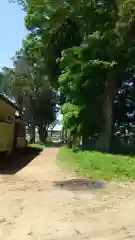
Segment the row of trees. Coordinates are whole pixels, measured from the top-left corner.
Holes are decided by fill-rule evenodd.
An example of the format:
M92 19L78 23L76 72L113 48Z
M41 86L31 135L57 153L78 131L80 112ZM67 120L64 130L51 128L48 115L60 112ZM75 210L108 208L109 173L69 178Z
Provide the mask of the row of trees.
M47 77L41 68L41 66L38 66L36 62L34 62L30 59L26 55L23 50L18 51L13 59L13 68L8 68L6 67L2 69L0 76L0 92L5 95L12 100L14 100L19 107L23 113L23 117L27 122L29 127L29 131L31 138L31 142L35 142L35 128L37 125L39 132L40 140L44 142L47 136L47 129L50 125L56 121L56 117L57 111L56 112L57 96L56 92L52 88L49 82Z
M110 151L112 146L112 141L117 132L129 130L134 120L134 102L135 98L134 94L135 46L135 0L71 0L28 0L15 0L23 7L26 12L25 23L29 33L23 44L23 50L29 60L33 62L35 67L40 69L38 73L43 72L42 76L46 76L49 84L53 87L53 91L60 93L60 103L63 116L63 127L73 139L76 143L77 136L82 136L84 145L91 136L96 136L96 148L105 151ZM40 78L36 77L38 84Z

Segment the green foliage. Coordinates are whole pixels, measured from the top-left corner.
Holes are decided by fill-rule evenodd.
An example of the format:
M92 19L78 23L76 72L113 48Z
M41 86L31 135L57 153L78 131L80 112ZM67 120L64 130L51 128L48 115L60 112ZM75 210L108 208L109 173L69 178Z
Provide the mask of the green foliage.
M134 34L135 30L135 15L134 0L125 0L115 1L106 0L102 1L98 0L75 0L71 1L61 0L39 0L25 0L21 2L25 8L26 12L25 23L27 28L30 32L23 44L24 52L29 58L29 60L34 62L42 74L46 76L48 80L55 90L60 91L63 119L63 124L65 128L80 134L89 136L95 134L102 135L104 139L100 138L102 143L105 138L104 149L108 149L111 142L112 131L114 123L113 114L114 102L117 92L122 85L127 75L127 69L131 69L134 76L135 48ZM117 113L116 118L120 118Z
M119 91L116 96L115 103L114 119L115 123L115 129L114 134L115 132L120 136L125 136L125 138L126 142L131 141L132 137L134 138L134 127L135 113L134 115L135 107L135 96L134 79L130 79L130 80L124 82L124 83ZM131 137L130 135L131 133Z
M66 102L68 103L63 104L61 111L62 111L63 117L63 124L65 128L66 129L72 131L70 132L75 132L73 131L77 132L78 131L80 114L80 110L79 106Z
M2 73L3 77L5 83L3 91L11 98L15 99L18 105L22 110L27 121L35 124L36 125L48 125L55 121L56 117L56 113L57 95L53 90L47 78L43 73L42 68L30 59L21 51L17 52L13 60L14 62L14 69L9 69L5 68Z
M105 42L104 37L100 36L98 31L92 35L90 35L84 40L80 46L69 49L62 52L62 56L60 60L60 64L62 71L62 73L59 78L60 88L60 92L65 94L65 102L69 102L67 108L67 103L64 104L64 110L66 104L66 110L62 111L64 118L64 123L69 129L72 128L73 122L69 116L71 116L75 123L76 113L71 106L77 105L75 106L78 108L79 118L77 118L78 125L84 129L79 129L91 134L101 131L102 127L101 123L102 119L102 107L104 94L105 76L107 71L110 71L118 64L114 61L110 61L110 62L105 59ZM93 114L88 115L89 111Z
M120 180L125 181L129 180L131 181L135 179L135 159L132 157L117 155L105 154L98 152L86 152L88 151L74 153L70 150L64 147L62 147L57 157L59 165L63 167L65 167L75 171L78 174L85 177L90 179L109 180Z

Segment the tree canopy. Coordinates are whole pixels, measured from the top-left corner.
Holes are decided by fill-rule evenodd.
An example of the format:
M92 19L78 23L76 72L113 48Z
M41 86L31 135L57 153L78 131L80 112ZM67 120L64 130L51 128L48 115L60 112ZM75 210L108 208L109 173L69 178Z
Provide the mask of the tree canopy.
M26 10L25 24L30 33L23 42L23 58L26 54L30 66L32 61L32 71L37 82L41 82L40 78L46 84L46 78L52 89L60 93L60 103L63 116L63 127L70 132L74 139L79 135L86 139L93 135L97 135L96 148L105 151L110 151L114 134L115 125L123 121L124 113L126 117L124 121L128 118L129 106L127 109L127 101L130 106L130 110L133 115L134 109L134 92L128 84L128 94L126 82L129 79L134 79L135 45L134 35L135 29L135 0L121 0L117 1L103 0L45 0L15 0ZM22 85L27 88L27 83ZM121 115L117 110L120 109ZM25 75L22 80L25 81ZM122 98L125 102L123 105ZM23 76L27 70L25 69ZM40 97L43 94L39 93Z

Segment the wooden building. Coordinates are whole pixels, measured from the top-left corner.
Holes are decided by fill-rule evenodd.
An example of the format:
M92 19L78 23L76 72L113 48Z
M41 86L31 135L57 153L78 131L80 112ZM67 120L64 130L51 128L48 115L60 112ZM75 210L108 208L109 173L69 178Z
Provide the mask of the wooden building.
M1 94L0 95L0 152L4 152L9 153L15 148L18 146L19 148L19 142L20 142L18 134L20 127L18 126L22 126L23 122L19 117L17 119L16 114L17 111L20 115L20 109L14 104ZM21 136L23 139L23 141L25 137L23 131L23 133ZM20 146L24 146L24 140L22 145L21 143ZM22 138L21 141L22 143Z

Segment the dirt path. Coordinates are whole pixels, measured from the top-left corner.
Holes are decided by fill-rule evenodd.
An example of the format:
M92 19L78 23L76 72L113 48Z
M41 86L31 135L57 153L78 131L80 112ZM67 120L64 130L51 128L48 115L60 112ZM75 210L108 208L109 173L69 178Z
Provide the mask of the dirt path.
M112 184L107 185L103 183L97 182L84 181L79 179L75 180L70 176L60 170L55 164L55 159L58 149L56 148L45 149L45 150L24 168L14 174L0 174L0 240L52 240L116 240L135 239L135 184L120 185Z

